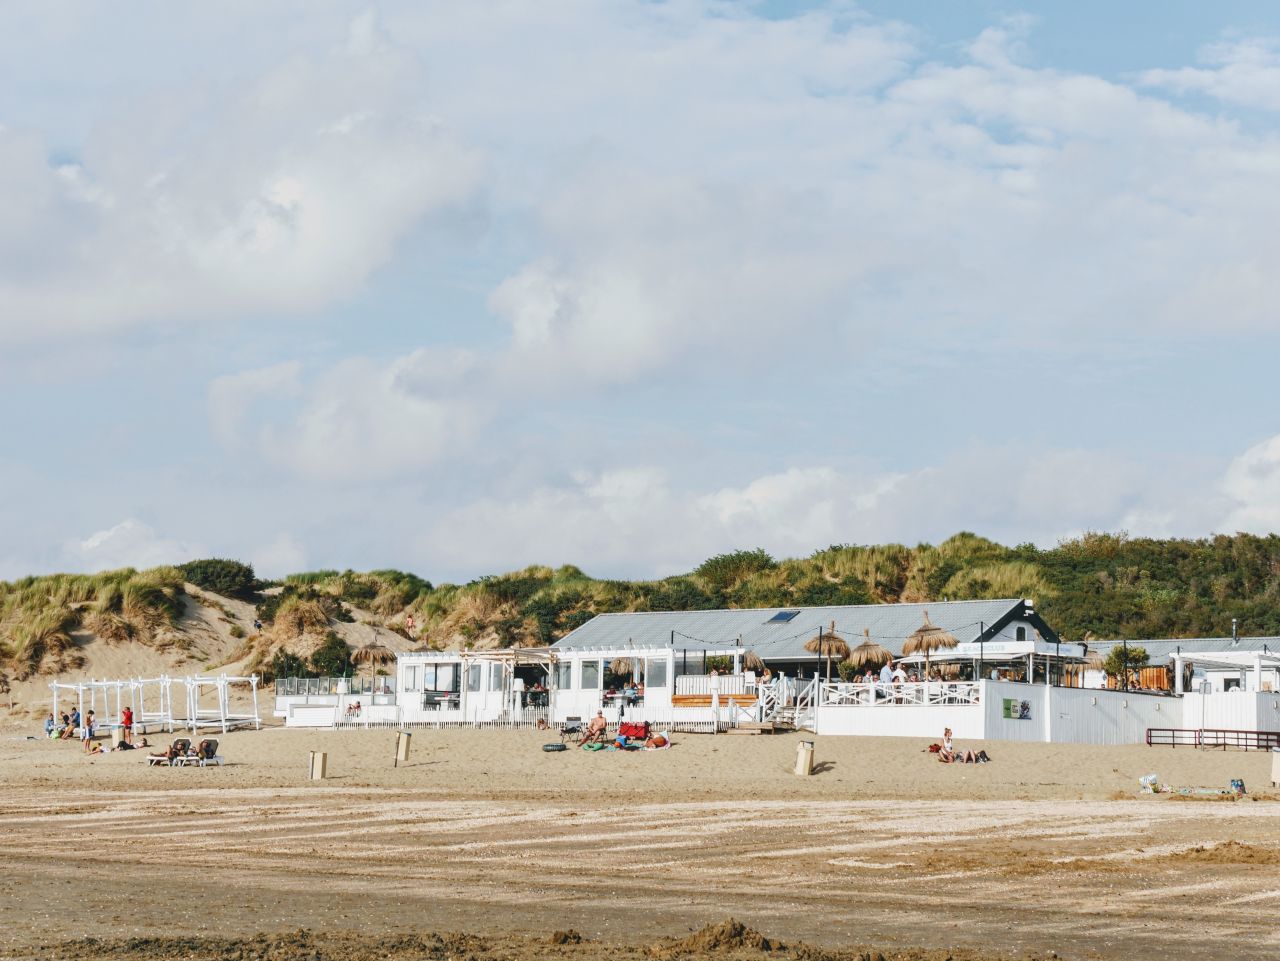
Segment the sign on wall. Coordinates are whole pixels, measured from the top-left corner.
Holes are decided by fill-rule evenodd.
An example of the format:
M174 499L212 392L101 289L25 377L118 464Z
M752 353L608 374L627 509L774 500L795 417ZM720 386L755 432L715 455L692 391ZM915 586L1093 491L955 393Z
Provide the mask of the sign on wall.
M1008 719L1031 720L1031 706L1029 701L1010 698L1005 698L1002 703L1003 711L1003 718Z

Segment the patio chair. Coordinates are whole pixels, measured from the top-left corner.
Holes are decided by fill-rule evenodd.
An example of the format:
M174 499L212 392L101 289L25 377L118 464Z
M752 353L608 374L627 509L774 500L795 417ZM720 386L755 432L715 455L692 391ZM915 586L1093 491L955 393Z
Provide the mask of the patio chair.
M579 715L574 717L567 717L561 728L560 734L562 743L581 736L584 730L582 719Z
M191 745L190 738L184 737L179 737L174 739L169 750L163 755L149 755L147 760L148 766L181 766L190 752Z

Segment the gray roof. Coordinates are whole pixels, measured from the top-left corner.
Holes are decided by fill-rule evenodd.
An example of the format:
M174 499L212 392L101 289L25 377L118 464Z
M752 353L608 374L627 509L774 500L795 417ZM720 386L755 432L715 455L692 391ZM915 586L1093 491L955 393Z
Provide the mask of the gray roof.
M816 656L804 650L804 644L834 621L837 633L852 647L861 642L865 628L876 641L897 655L905 639L922 624L926 609L932 622L954 635L959 642L976 641L981 630L989 636L994 624L1022 615L1028 605L1020 599L845 606L710 610L678 612L632 612L600 614L553 644L555 649L582 648L668 647L674 642L675 649L699 650L732 647L741 636L742 646L766 660L807 660ZM794 618L784 622L769 622L773 616L785 611L799 611Z
M1266 637L1240 637L1237 644L1231 637L1156 639L1092 640L1088 642L1089 649L1098 651L1104 656L1113 648L1125 643L1131 646L1141 647L1146 650L1152 662L1162 661L1180 651L1184 653L1192 652L1213 653L1236 651L1250 652L1257 651L1280 652L1280 637L1270 636Z

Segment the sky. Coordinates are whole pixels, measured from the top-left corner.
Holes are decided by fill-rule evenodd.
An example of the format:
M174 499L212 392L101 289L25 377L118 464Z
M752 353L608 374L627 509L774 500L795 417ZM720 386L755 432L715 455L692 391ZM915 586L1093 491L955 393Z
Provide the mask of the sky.
M712 2L708 0L496 0L492 3L7 3L0 20L0 578L234 556L269 577L306 569L399 567L443 583L540 564L576 564L595 576L662 577L739 547L798 557L835 543L937 542L960 530L1044 547L1091 530L1194 537L1280 528L1280 243L1280 7L1267 2Z

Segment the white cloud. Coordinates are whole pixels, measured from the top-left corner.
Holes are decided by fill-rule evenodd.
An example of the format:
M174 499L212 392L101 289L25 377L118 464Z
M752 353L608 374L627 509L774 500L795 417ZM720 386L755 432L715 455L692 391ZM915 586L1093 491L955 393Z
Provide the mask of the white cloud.
M1253 446L1232 461L1225 473L1222 484L1223 491L1233 504L1222 527L1223 532L1246 531L1261 534L1280 533L1280 435L1276 435Z
M1203 94L1231 103L1268 110L1280 110L1280 44L1273 38L1247 38L1210 45L1201 51L1201 59L1207 66L1149 70L1142 73L1140 79L1144 85L1173 91L1182 94L1192 93Z
M205 550L198 544L163 536L145 523L135 518L128 518L111 527L96 532L81 540L65 545L64 554L74 570L92 572L128 567L144 568L181 563L206 554Z
M390 478L404 480L415 471L434 466L446 452L455 455L491 413L486 396L493 390L491 373L481 368L470 350L420 349L386 364L356 357L308 373L297 361L221 376L209 386L207 406L213 432L228 450L252 455L288 474L322 482L374 482Z
M301 364L295 360L283 363L214 378L208 389L207 406L210 424L215 436L225 445L236 446L243 442L246 423L255 406L263 399L279 400L297 396L300 391Z
M290 533L281 533L268 543L259 546L250 555L255 572L260 577L275 578L305 571L307 567L307 551Z
M122 115L98 122L76 161L49 164L50 148L36 131L0 129L0 204L7 210L0 231L0 338L20 341L71 331L102 331L149 323L314 310L354 290L391 255L398 240L426 217L468 201L479 182L480 158L440 124L420 97L422 78L413 55L374 44L371 25L358 20L350 49L321 56L296 56L219 100L197 87L156 93Z

